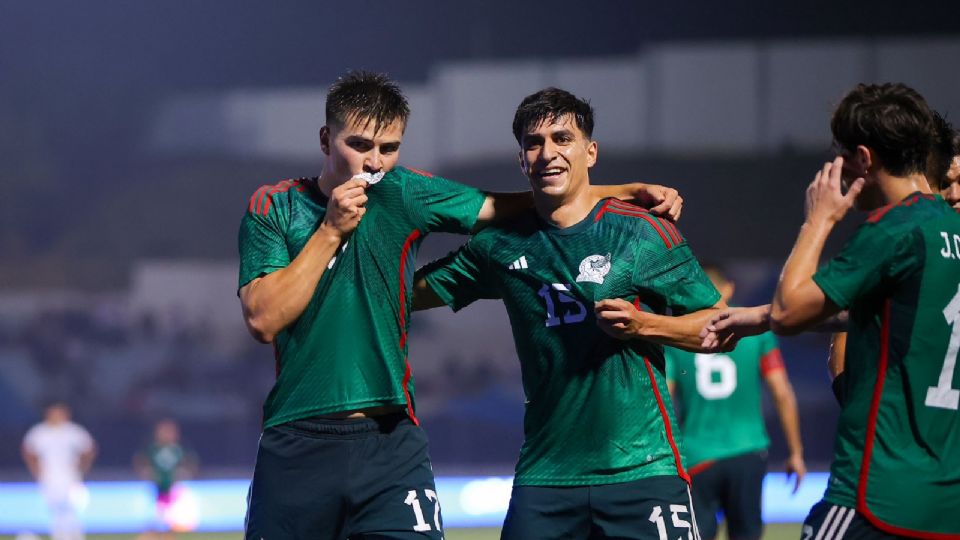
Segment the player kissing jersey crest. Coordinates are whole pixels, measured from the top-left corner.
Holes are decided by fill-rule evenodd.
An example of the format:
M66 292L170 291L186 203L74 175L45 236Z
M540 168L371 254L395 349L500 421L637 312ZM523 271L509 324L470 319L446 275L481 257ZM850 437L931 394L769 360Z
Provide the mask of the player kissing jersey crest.
M611 262L612 256L610 252L605 255L591 255L583 259L579 266L579 274L576 279L576 282L591 282L599 284L603 283L604 278L611 268Z

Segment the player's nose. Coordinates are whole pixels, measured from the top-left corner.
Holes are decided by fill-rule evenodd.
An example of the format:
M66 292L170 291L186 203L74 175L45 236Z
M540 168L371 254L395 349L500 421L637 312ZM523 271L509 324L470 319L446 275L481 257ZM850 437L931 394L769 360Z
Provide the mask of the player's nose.
M374 150L369 154L365 160L364 165L364 170L367 172L371 172L373 173L380 172L383 166L383 158L379 151Z

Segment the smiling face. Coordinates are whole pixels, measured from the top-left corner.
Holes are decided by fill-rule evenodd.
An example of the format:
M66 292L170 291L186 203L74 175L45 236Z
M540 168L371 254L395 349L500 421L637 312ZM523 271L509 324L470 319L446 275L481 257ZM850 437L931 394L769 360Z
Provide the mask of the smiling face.
M347 121L343 127L327 126L321 129L321 149L328 157L328 169L340 183L345 181L362 172L374 173L387 172L396 166L399 158L399 151L404 129L404 123L398 119L381 128L375 121L355 118Z
M589 139L577 125L573 114L567 114L554 118L548 118L539 124L526 130L520 137L521 150L519 156L521 168L530 181L532 189L537 193L552 197L565 198L586 188L589 183L589 168L596 163L598 146L596 142Z

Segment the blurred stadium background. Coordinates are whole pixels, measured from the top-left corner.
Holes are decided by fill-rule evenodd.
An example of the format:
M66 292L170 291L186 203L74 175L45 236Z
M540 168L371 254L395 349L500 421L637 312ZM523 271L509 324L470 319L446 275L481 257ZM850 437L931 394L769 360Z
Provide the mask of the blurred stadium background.
M236 231L248 198L259 185L320 172L317 130L323 122L324 89L348 68L386 71L405 88L413 112L404 141L401 163L489 189L525 189L509 127L514 107L524 95L551 84L592 99L602 157L592 176L598 182L646 180L678 187L687 204L680 224L700 258L728 265L738 284L737 303L767 302L802 216L802 191L829 149L828 116L834 103L856 82L898 80L914 86L954 122L960 113L960 36L955 3L820 2L769 9L769 3L692 1L658 4L556 0L547 4L469 1L392 4L370 1L265 3L249 1L86 2L43 1L0 3L0 362L0 493L28 500L14 490L30 480L19 456L19 442L48 399L64 398L101 446L90 479L98 483L135 480L130 458L145 443L156 418L171 415L182 424L185 442L201 457L199 481L246 480L253 468L262 401L273 380L272 352L246 335L236 297ZM454 317L444 310L416 315L410 347L419 415L431 439L431 452L438 477L508 477L521 441L522 389L505 313L497 303L481 303ZM825 375L826 337L801 336L781 342L799 401L807 460L821 472L829 463L836 409ZM459 238L430 238L420 264L458 245ZM0 532L15 533L16 510L0 504ZM786 456L778 428L772 423L771 468ZM495 531L450 530L451 540L495 537ZM834 251L858 223L855 216L830 241ZM771 536L797 537L795 524L771 528Z

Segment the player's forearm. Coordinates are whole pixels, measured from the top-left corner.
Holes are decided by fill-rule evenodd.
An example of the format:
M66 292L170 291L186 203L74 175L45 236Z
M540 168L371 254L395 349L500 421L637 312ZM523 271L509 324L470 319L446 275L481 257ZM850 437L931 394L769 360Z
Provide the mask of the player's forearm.
M726 303L720 302L713 307L681 316L669 316L637 311L635 317L638 323L634 328L633 337L694 352L716 352L701 345L703 341L700 337L701 330L710 319L718 310L726 307Z
M94 449L83 453L80 457L80 470L82 474L86 474L91 468L93 463L96 456L96 450Z
M601 199L606 198L615 198L640 204L647 202L648 198L648 184L639 182L634 183L609 185L592 185L590 186L594 196Z
M791 334L798 333L813 324L822 307L822 297L818 307L815 293L819 289L812 279L826 240L832 229L832 223L822 221L804 222L793 249L784 266L771 306L771 327L777 334Z
M533 195L531 191L522 192L504 192L488 193L479 213L472 232L475 233L493 223L505 221L517 216L522 212L533 207Z
M39 461L37 457L27 451L23 451L23 458L28 470L33 478L39 478Z
M786 388L774 395L774 400L778 413L786 442L791 455L798 456L803 456L803 451L800 431L799 418L795 395L789 383L786 383Z
M257 340L266 343L272 342L276 335L299 317L304 311L315 291L317 284L341 245L342 237L332 228L322 224L313 234L297 257L286 267L254 281L244 287L240 293L245 319L248 329Z

